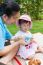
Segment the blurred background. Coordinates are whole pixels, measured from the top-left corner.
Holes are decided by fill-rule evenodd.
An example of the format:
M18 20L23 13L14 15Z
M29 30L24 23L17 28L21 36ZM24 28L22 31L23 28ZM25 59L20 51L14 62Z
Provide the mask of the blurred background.
M21 10L20 8L20 13L22 14L26 13L31 16L33 23L33 27L30 31L33 33L39 32L43 33L43 0L0 0L0 4L4 2L13 2L11 1L17 2L20 6ZM18 30L20 28L16 27L15 23L13 26L12 24L12 29L10 25L7 25L12 34L15 34ZM1 16L1 11L0 14ZM13 32L12 33L12 31L13 31Z

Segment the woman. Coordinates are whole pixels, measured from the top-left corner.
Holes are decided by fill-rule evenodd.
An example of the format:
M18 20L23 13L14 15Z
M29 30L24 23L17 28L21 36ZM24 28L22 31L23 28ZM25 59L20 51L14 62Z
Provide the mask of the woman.
M16 22L15 21L17 21L20 14L19 10L20 11L20 8L19 5L17 3L11 2L11 3L3 3L0 5L0 10L2 13L0 17L0 65L2 64L4 65L7 64L7 62L11 60L16 53L18 49L19 46L19 44L22 44L25 43L24 40L21 39L21 40L18 41L13 43L13 44L10 44L10 45L5 46L5 41L11 39L12 36L11 33L8 30L5 24L5 22L6 24L10 24L10 25ZM6 59L8 59L6 60ZM16 46L17 46L17 47ZM16 48L15 48L16 47Z

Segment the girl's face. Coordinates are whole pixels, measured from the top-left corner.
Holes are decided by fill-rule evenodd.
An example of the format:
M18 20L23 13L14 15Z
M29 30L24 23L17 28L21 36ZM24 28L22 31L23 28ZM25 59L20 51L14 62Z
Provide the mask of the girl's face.
M29 22L27 23L22 23L20 27L22 31L27 32L29 29Z

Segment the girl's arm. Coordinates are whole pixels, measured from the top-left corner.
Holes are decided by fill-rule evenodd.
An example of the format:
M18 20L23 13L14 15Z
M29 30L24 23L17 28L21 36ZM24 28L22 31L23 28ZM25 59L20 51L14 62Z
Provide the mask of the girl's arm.
M43 53L43 47L38 47L36 52L39 53Z
M37 41L33 38L31 38L31 42L33 43L33 42L37 44Z

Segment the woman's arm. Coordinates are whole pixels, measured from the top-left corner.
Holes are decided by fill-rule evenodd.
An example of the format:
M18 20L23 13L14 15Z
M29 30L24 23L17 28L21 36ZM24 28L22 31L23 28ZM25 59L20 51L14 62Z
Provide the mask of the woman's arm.
M21 45L25 45L27 43L22 39L16 42L12 41L11 40L11 45L5 46L4 49L0 50L0 56L1 56L5 55L11 51L17 46L23 44Z
M19 44L20 43L16 42L15 43L4 47L1 51L0 49L0 56L3 56L10 52L10 51L14 49L14 47L18 46Z

